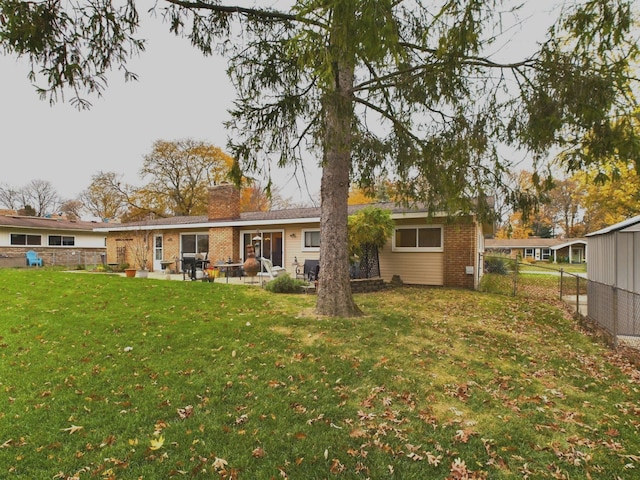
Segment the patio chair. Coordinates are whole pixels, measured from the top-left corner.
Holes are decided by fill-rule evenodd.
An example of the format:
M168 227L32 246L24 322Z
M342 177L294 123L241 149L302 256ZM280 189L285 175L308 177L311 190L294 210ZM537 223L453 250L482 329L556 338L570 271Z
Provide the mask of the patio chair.
M38 256L36 252L32 250L30 250L25 253L27 264L27 266L42 266L43 262L42 258Z
M277 266L274 267L271 260L264 257L259 258L259 260L262 264L266 272L270 279L277 277L280 272L284 270L284 268ZM257 276L262 276L266 275L263 272L259 272Z
M313 282L318 280L319 274L319 260L311 260L307 259L304 263L304 276L307 281Z

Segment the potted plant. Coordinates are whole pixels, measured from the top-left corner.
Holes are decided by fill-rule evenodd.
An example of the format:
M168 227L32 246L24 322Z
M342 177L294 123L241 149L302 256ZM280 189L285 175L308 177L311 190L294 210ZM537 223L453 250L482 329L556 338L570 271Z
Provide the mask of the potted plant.
M137 269L132 267L127 263L122 263L119 267L120 270L125 272L126 277L132 278L135 277Z

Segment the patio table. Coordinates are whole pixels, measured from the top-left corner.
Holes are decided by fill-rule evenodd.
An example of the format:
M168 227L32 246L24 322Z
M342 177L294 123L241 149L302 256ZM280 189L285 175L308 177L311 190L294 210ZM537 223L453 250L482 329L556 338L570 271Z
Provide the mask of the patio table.
M219 271L225 271L226 283L228 283L229 277L229 273L233 271L235 270L233 269L241 269L243 265L242 263L223 263L219 264L213 264L209 266Z

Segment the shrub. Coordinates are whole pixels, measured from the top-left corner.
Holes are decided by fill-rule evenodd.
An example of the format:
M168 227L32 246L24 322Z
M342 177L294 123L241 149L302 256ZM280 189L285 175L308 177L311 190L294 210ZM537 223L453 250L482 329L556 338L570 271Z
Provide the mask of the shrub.
M497 274L504 275L508 273L508 263L510 259L503 257L485 257L485 272Z
M302 289L301 287L307 284L303 280L295 279L286 274L282 274L266 284L265 289L270 292L275 293L300 293Z

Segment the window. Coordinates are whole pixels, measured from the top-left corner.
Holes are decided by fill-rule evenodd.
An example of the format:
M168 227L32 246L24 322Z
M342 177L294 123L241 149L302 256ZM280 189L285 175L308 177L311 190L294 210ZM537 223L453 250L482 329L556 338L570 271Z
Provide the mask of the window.
M442 229L440 226L418 227L406 227L396 228L393 239L393 243L392 247L393 251L421 251L425 252L432 251L442 251Z
M534 258L535 254L535 249L531 248L525 248L524 251L524 258Z
M208 234L186 234L182 236L182 254L188 254L207 253L209 250L209 238Z
M48 246L75 246L75 237L71 236L50 235L48 238Z
M307 230L303 232L303 239L304 243L303 248L306 249L319 249L320 245L320 230Z
M41 235L14 234L11 234L11 245L19 245L40 246L41 244Z
M549 248L542 248L541 251L541 258L544 260L549 260L551 256L551 249Z

